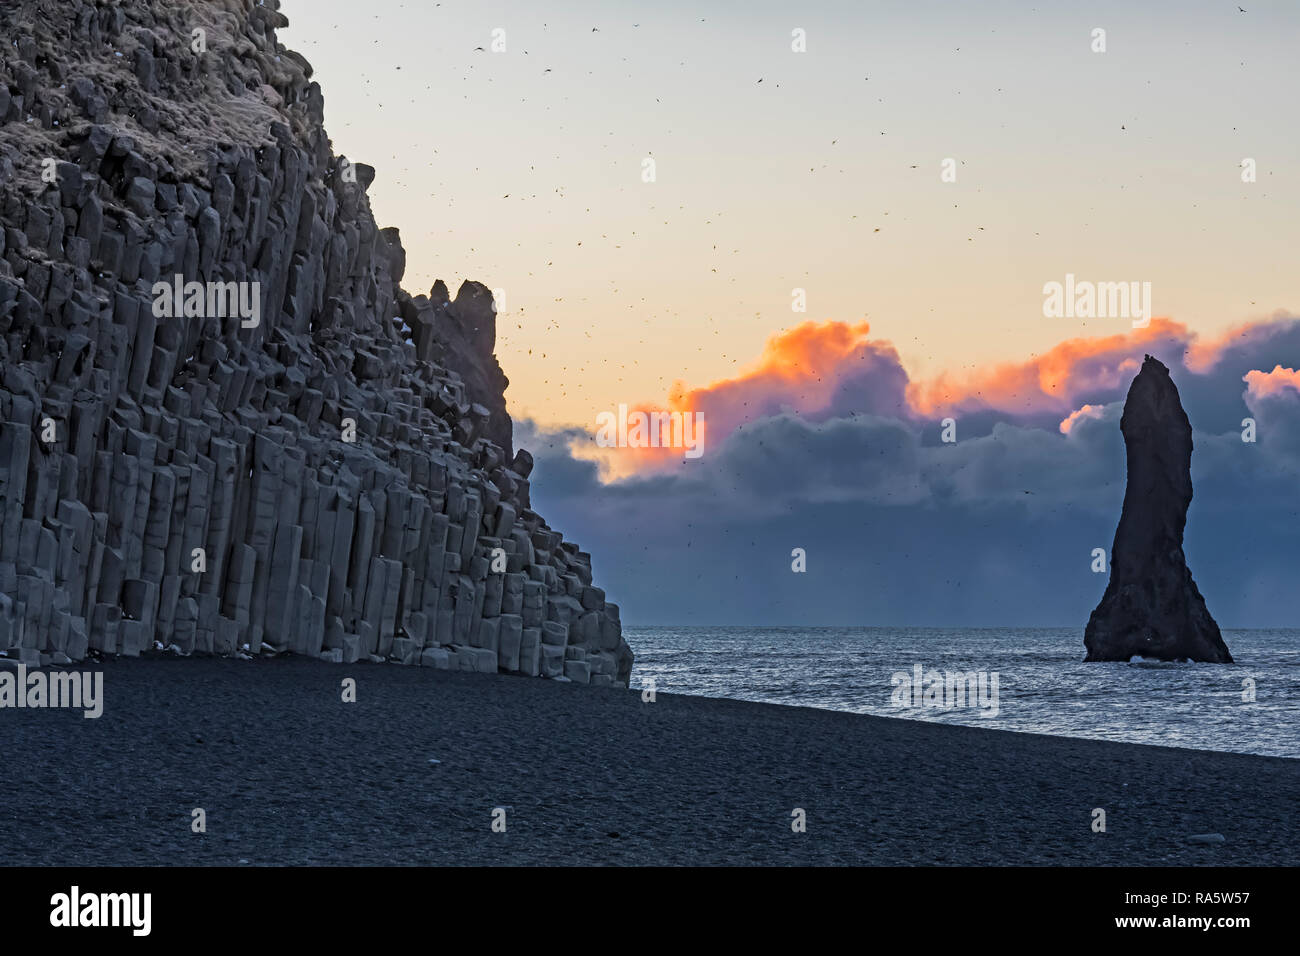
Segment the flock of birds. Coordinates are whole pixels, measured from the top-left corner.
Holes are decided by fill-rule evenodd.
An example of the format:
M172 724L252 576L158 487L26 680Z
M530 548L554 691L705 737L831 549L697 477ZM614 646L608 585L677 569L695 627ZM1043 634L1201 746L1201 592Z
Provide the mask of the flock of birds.
M665 315L702 324L704 335L696 335L692 346L695 352L713 357L712 367L717 367L719 357L729 368L736 369L753 358L752 354L729 354L723 346L723 327L714 315L698 315L697 307L689 306L690 314L686 315L668 302L649 301L646 295L626 296L620 288L628 283L617 278L601 278L602 289L592 289L590 279L586 280L588 292L547 297L549 302L541 305L536 296L531 296L535 309L545 310L543 315L529 314L522 295L513 296L516 304L507 303L503 326L512 318L520 349L530 357L543 359L542 364L530 366L551 370L541 382L561 399L571 398L570 389L584 394L593 387L588 382L596 381L606 388L609 381L624 383L635 369L636 381L644 385L644 368L636 368L636 362L619 361L597 342L610 315L590 318L594 311L590 306L593 301L607 304L622 297L625 315L622 320L621 351L632 353L661 341ZM524 268L522 277L518 265L508 269L490 261L463 268L464 273L509 285L509 275L532 280L554 266L557 258L564 257L566 263L572 263L575 249L600 246L634 255L645 234L618 224L614 229L594 230L585 243L579 239L572 250L559 250L550 237L533 233L514 241L515 249L541 252L533 268ZM423 165L414 167L408 163L412 152L393 153L384 168L385 180L376 192L391 184L400 188L415 189L427 193L431 184L430 170L438 168L441 158L439 145L436 140L430 147L433 156ZM679 203L661 223L679 230L694 243L702 230L712 226L723 215L722 211L696 212ZM572 220L576 212L569 206L564 185L556 185L549 190L531 191L526 187L501 193L500 199L518 202L549 202L553 210ZM723 278L730 272L729 283L738 285L740 280L724 258L742 255L739 248L719 249L719 244L713 243L710 250L714 261L702 263L709 269L708 275ZM457 230L447 224L458 218L450 214L424 219L430 226L424 238L435 250L457 235ZM870 217L868 237L880 235L889 224L889 210L878 210L874 216L845 209L846 224L856 228L862 218ZM786 304L768 308L767 322L761 310L753 313L756 327L764 330L771 325L772 314L777 313L778 324L787 325L792 321ZM483 76L472 61L462 64L461 83L492 85L501 78L500 74ZM391 89L391 85L379 83L363 70L360 74L364 90L373 91L372 103L377 110L385 108L379 89ZM455 205L455 195L464 189L463 181L455 184L436 182L439 197L449 209ZM815 176L827 172L845 175L847 160L807 167L809 174ZM609 143L602 144L602 150L609 150L610 163L628 164L627 149L610 150L616 134L611 129ZM481 253L472 242L462 240L456 242L456 255L463 262ZM529 87L519 101L522 108L536 110L535 102L540 98L537 92ZM929 157L926 161L906 164L906 171L920 175L931 175ZM584 207L582 212L594 225L600 222L606 210ZM507 213L494 233L494 243L511 232ZM753 85L780 89L782 84L770 76L758 76ZM983 225L971 225L966 241L972 243L987 230ZM490 46L480 44L470 48L471 60L490 53ZM557 122L555 142L561 151L568 131ZM413 95L409 100L410 107L429 109L428 99ZM461 138L456 149L473 151L473 136ZM549 308L550 304L561 306L575 301L589 307L585 309ZM665 375L656 385L664 393L673 384L670 376ZM650 200L644 208L652 214L664 214L661 206ZM434 81L425 85L426 93L445 88L445 83ZM726 323L727 332L734 333L738 327L737 317L732 315ZM629 192L637 188L634 170L622 192ZM558 152L549 159L552 166L563 165L567 160ZM590 348L573 348L575 336L592 343ZM541 103L542 112L564 109L559 104ZM587 28L587 35L602 35L601 26L594 25ZM556 66L546 65L539 71L542 76L554 74ZM462 94L465 101L471 102L475 96L470 85ZM403 65L380 59L386 68L401 70ZM411 129L411 139L419 140L422 131L418 125ZM552 358L552 353L573 358L573 364ZM392 13L375 13L374 18L381 21L392 17ZM623 30L639 30L641 22L623 25ZM391 43L390 37L376 37L372 44ZM615 27L615 43L627 42ZM846 120L860 125L861 117L846 115ZM541 33L551 31L551 23L541 23ZM537 164L529 162L528 173L537 173ZM838 144L838 138L831 138L829 154ZM1003 94L1003 88L997 86L990 95ZM879 137L889 136L889 130L878 130ZM586 75L593 78L597 71L587 68ZM521 56L531 56L530 49L521 49ZM1120 123L1119 130L1127 133L1127 123ZM871 82L869 74L862 76L862 83ZM648 96L659 91L648 85ZM631 323L635 324L640 333L631 333ZM409 4L399 3L396 8L404 10ZM699 24L708 23L707 18L698 18ZM657 95L652 97L657 105L662 100ZM333 29L346 29L342 25L335 23ZM441 150L448 151L449 147L442 141ZM629 59L625 54L619 62L627 63ZM342 122L339 127L345 128L353 124ZM601 375L591 376L598 366ZM548 278L547 285L555 284L555 279ZM737 293L737 304L743 300L741 294ZM884 97L876 97L877 102L884 103ZM562 64L571 70L574 63ZM961 208L959 203L953 203L953 209ZM564 346L548 350L561 342ZM683 67L687 65L683 59L678 65ZM1243 7L1236 7L1242 13L1247 12ZM962 48L958 47L952 52L960 53ZM566 95L559 103L569 101ZM430 275L441 270L430 269ZM805 316L793 316L797 320Z

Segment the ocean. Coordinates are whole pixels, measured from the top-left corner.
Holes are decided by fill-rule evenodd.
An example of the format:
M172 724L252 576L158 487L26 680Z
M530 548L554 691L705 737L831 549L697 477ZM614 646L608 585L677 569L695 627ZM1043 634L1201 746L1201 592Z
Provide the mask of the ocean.
M931 720L1023 732L1294 758L1300 757L1300 629L1224 630L1223 636L1237 664L1083 663L1083 628L1014 629L722 627L625 627L624 634L636 656L631 685L645 690L651 677L658 692L738 699L912 719ZM965 706L926 706L923 692L910 692L920 664L923 689L930 685L930 672L983 672L982 698L973 683ZM954 694L930 702L961 702Z

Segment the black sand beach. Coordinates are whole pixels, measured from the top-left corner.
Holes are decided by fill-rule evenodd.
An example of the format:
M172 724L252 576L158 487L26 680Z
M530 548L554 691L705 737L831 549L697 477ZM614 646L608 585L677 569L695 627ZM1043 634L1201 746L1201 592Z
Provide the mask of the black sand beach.
M0 791L0 865L561 864L882 864L1295 865L1299 860L1300 761L1049 737L660 693L652 704L633 691L397 666L334 666L298 659L252 661L145 659L104 664L105 714L89 721L78 711L0 710L0 746L7 758ZM346 676L357 679L358 702L342 703L339 684ZM791 810L807 810L807 833L791 832ZM191 811L206 809L207 833L191 833ZM1091 832L1092 810L1106 809L1107 833ZM491 830L494 807L506 807L506 833ZM1189 835L1223 833L1222 844L1191 844Z

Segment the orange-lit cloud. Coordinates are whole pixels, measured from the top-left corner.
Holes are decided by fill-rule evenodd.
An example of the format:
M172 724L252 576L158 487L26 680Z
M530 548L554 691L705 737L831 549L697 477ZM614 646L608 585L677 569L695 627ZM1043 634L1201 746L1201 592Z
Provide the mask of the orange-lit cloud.
M1270 372L1255 370L1249 371L1244 377L1250 395L1254 397L1263 397L1281 394L1288 388L1300 393L1300 371L1278 365Z
M989 409L1021 414L1044 412L1065 414L1077 407L1080 399L1100 388L1116 388L1137 372L1144 352L1181 355L1193 335L1184 325L1159 317L1143 328L1104 337L1070 339L1025 362L1004 363L962 376L941 374L929 381L913 383L908 389L909 404L918 414L930 417Z
M646 417L646 431L651 443L624 447L603 447L596 445L583 449L574 449L578 456L600 462L608 478L619 478L646 471L663 469L680 464L689 464L687 450L697 457L696 451L709 448L709 423L706 416L696 414L697 410L686 402L675 388L666 405L657 407L644 403L628 406L623 420L625 427L630 426L638 414ZM618 410L611 410L616 422Z
M748 423L786 412L808 417L829 417L837 414L880 413L899 415L905 411L906 376L894 348L887 343L869 340L869 323L807 322L770 336L758 361L741 375L691 389L679 380L671 389L666 405L656 407L645 402L630 406L627 413L665 411L701 415L700 429L706 449ZM577 456L600 461L607 477L616 478L649 470L690 466L677 447L601 448L575 447Z
M1073 412L1059 424L1059 429L1062 434L1068 435L1076 424L1083 419L1100 419L1104 412L1104 406L1089 404L1085 404Z
M702 414L705 453L751 422L791 413L811 421L868 416L917 421L984 411L1000 412L1013 419L1060 417L1059 432L1066 434L1083 419L1101 417L1104 402L1121 395L1147 353L1198 374L1209 374L1229 349L1260 346L1293 328L1294 322L1270 321L1242 325L1217 338L1203 342L1182 323L1157 317L1146 327L1106 336L1068 339L1038 356L958 374L942 373L927 380L911 382L891 342L870 339L868 323L806 322L770 337L757 363L737 376L692 389L679 382L671 389L666 406L636 405L634 411L671 411ZM677 447L574 449L579 456L598 459L607 478L691 465ZM1252 371L1244 378L1252 395L1270 395L1288 387L1300 391L1300 373L1279 367L1272 372Z
M813 415L831 408L843 382L866 371L887 371L882 366L894 366L902 373L898 357L891 344L869 340L869 323L806 322L770 337L756 366L735 377L690 390L682 383L675 384L669 404L703 411L717 439L750 422L785 409L803 415Z

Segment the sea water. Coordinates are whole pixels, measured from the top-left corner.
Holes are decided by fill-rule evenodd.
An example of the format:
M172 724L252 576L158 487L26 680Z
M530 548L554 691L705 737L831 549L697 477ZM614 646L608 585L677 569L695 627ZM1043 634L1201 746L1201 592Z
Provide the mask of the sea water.
M858 713L956 723L1022 732L1300 758L1300 629L1223 631L1236 664L1084 663L1083 628L1009 629L722 627L626 627L623 632L636 656L631 686L644 689L653 678L656 691L803 706ZM979 706L974 694L964 706L940 692L932 699L945 705L927 706L916 692L901 693L902 675L914 682L916 674L996 675L997 707Z

